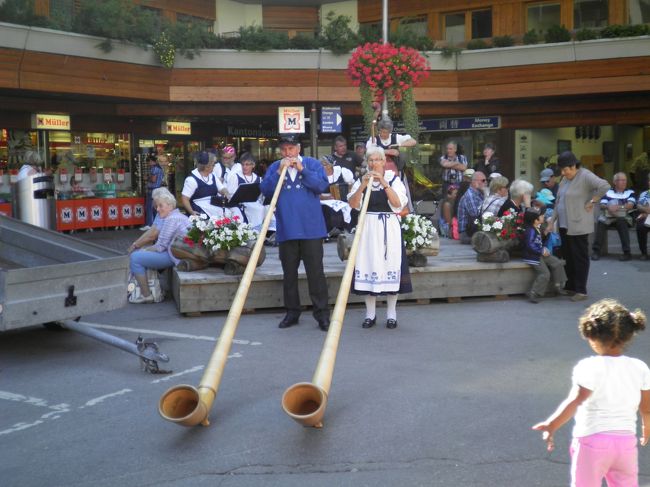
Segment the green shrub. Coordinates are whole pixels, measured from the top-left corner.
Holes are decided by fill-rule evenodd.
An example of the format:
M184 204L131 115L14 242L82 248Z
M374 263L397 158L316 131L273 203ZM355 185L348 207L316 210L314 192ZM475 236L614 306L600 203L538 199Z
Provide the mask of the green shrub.
M240 42L239 49L251 51L263 51L289 48L289 40L286 33L270 31L266 31L260 26L240 27L239 31L240 35Z
M650 27L644 24L632 25L620 25L614 24L606 27L601 30L600 34L602 38L632 37L647 35L650 33Z
M363 24L359 26L359 29L357 34L358 38L359 44L371 43L380 42L382 38L382 32L380 27L376 25Z
M289 48L299 50L309 50L320 49L323 40L316 36L311 36L299 34L289 40Z
M50 25L47 18L34 14L34 0L5 0L4 2L0 2L0 21L22 25L46 27Z
M540 38L539 35L535 29L531 29L524 34L522 41L523 41L524 45L529 45L536 44L540 42Z
M400 25L394 32L390 34L390 42L397 46L402 46L411 47L421 51L429 51L434 49L434 42L431 38L416 33L407 26Z
M598 31L597 31L590 29L585 29L587 28L579 30L576 34L576 40L581 41L591 40L596 39L599 37Z
M335 54L344 54L348 53L358 45L358 35L351 29L350 24L352 20L349 16L337 15L331 10L326 17L327 23L322 30L323 47L330 50Z
M511 36L507 35L503 36L497 36L493 37L492 41L492 45L495 47L509 47L514 45L514 40Z
M556 25L552 25L545 33L544 38L546 43L553 43L566 42L571 41L571 34L564 26Z
M486 49L490 47L484 40L480 39L471 39L467 44L466 48L469 50L475 50Z
M446 46L435 50L438 50L441 54L444 59L449 59L453 57L456 54L461 52L461 48L453 47Z

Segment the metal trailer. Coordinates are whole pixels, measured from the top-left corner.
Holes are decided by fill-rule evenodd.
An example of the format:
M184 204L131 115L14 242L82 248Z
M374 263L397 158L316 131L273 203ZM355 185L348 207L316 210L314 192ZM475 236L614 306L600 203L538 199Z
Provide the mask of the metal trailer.
M140 356L144 368L151 372L158 372L156 360L169 361L165 354L159 354L155 343L143 341L140 336L134 344L95 329L87 324L77 322L80 316L122 308L127 303L126 285L128 274L128 256L106 248L11 218L0 215L0 332L56 322L61 326L81 333Z

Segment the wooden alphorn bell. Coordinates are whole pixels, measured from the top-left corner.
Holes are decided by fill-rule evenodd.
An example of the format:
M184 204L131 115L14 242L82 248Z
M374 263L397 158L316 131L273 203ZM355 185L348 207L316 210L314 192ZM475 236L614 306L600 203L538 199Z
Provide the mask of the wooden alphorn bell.
M285 165L282 170L256 243L252 251L234 298L216 346L205 369L198 388L188 385L177 385L167 390L159 400L159 413L164 419L184 426L209 425L208 416L217 393L231 346L241 315L268 229L284 180L287 168Z
M365 220L371 192L372 176L368 184L366 193L362 203L354 238L351 247L348 260L342 277L334 309L331 316L330 325L322 351L311 383L305 382L294 384L285 391L282 398L282 407L289 416L299 423L305 426L322 427L322 420L326 407L332 380L334 366L350 289L359 243Z

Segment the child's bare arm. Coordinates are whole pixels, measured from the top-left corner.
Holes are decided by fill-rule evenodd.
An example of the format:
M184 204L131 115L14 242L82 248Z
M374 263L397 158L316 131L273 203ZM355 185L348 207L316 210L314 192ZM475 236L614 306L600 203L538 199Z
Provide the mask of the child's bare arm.
M641 416L642 428L642 432L640 444L645 447L650 439L650 390L641 390L641 399L639 407L639 411Z
M566 399L561 403L553 414L543 422L536 424L531 429L544 432L542 438L547 444L547 450L551 452L554 448L554 433L574 416L578 407L591 395L592 391L581 386L577 386L572 388Z

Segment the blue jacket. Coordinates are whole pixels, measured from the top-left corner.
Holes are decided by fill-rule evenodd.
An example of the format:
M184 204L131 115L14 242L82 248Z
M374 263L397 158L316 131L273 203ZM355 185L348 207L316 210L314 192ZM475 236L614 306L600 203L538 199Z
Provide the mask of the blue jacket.
M322 166L318 160L307 157L302 157L303 170L292 182L288 170L276 205L276 241L318 239L326 237L327 231L321 207L319 195L329 190L329 183ZM276 161L268 169L259 187L266 198L271 198L279 179L278 169L281 161Z
M537 229L532 226L526 228L523 240L523 248L522 257L524 262L533 265L539 265L543 250L543 245L541 233Z

